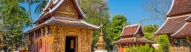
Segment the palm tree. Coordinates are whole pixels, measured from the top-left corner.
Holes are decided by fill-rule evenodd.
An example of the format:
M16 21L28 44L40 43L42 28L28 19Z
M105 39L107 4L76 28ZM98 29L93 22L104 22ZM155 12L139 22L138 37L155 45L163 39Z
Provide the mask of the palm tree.
M31 9L31 5L37 3L38 3L40 4L36 7L35 12L36 13L38 14L42 12L42 8L44 8L49 0L20 0L23 2L28 3L29 10L29 14L31 19L31 21L33 21L32 18ZM32 28L32 23L31 26Z
M29 10L29 14L31 21L33 21L32 18L31 9L31 5L37 3L38 3L42 0L18 0L23 3L28 3ZM31 26L32 28L32 24L31 22Z
M46 7L46 3L47 4L49 0L41 0L38 6L36 7L35 12L36 13L38 14L42 12L42 9Z

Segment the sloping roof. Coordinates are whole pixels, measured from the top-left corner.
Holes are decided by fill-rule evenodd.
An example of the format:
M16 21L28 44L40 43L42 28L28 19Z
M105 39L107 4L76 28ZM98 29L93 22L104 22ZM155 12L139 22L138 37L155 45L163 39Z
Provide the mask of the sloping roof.
M181 16L177 17L171 17L166 19L165 23L163 23L163 25L154 33L155 35L166 34L172 34L179 30L186 22L185 19L189 16Z
M187 22L191 22L191 14L189 17L185 19Z
M133 37L129 38L122 38L119 40L114 42L114 44L121 44L134 43L148 43L152 44L154 42L149 40L148 40L144 38L138 38Z
M191 22L188 22L184 24L185 25L180 28L182 29L180 29L175 33L170 36L172 36L176 38L176 37L179 38L184 37L191 34Z
M46 6L43 10L43 12L50 10L48 9L51 8L56 5L53 3L53 0L49 0L49 1Z
M184 14L191 13L191 2L190 4L191 0L173 0L171 7L168 13L167 14L168 17L178 15Z
M36 21L33 22L36 23L40 20L46 18L47 15L52 15L50 14L53 13L60 7L63 7L61 5L66 2L63 1L72 1L74 5L75 8L78 12L82 18L85 18L85 15L82 11L79 5L78 4L77 0L58 0L58 2L56 3L53 2L53 0L49 0L48 4L47 5L40 16ZM44 14L45 12L46 14L46 15Z
M144 36L144 34L142 28L140 24L133 24L135 25L130 25L123 27L123 30L120 36L124 37L127 36L133 36L140 32L142 32L141 35Z
M82 20L71 20L63 18L56 17L52 17L52 18L43 23L40 24L34 27L30 30L24 33L25 34L29 33L38 29L47 25L54 25L59 26L63 26L76 27L81 28L94 29L98 29L100 28L96 26L88 23Z

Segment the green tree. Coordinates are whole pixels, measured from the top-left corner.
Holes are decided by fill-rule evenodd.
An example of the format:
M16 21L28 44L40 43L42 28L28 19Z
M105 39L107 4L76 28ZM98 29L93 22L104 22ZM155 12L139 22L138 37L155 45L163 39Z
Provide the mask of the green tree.
M111 46L112 46L112 44L113 42L118 40L120 37L120 35L124 26L128 25L127 20L127 18L123 15L117 14L119 15L116 15L114 16L109 24L108 28L106 30L108 31L106 31L108 35L109 43L111 43L107 45Z
M152 34L158 29L158 25L156 24L150 24L152 25L148 25L144 26L144 30L145 36L143 37L152 41L155 41L155 36Z
M85 21L95 25L100 26L101 22L103 25L103 29L104 37L107 37L106 30L107 27L109 22L109 17L110 17L108 12L109 8L107 6L107 1L101 0L80 0L78 1L80 6L81 7L83 12L86 14L86 18L84 19ZM93 37L92 48L96 47L95 46L95 44L98 40L98 36L99 38L100 30L99 32L98 30L94 32ZM108 44L107 40L109 39L105 39L106 43Z
M14 48L18 48L16 47L20 46L22 37L23 33L22 35L23 30L31 24L31 21L29 15L23 7L19 6L19 1L21 0L13 0L15 1L11 0L0 0L0 23L1 21L0 26L1 24L0 29L1 30L3 31L4 41L5 41L4 43L8 46Z
M144 30L145 34L144 38L148 39L152 41L154 41L154 43L160 44L159 49L158 51L161 52L168 52L169 47L168 49L169 45L168 37L166 35L162 35L158 36L153 35L156 30L158 29L158 25L156 24L151 25L153 24L144 26Z
M161 52L169 52L169 48L170 42L169 44L168 36L166 35L159 35L161 36L156 36L158 37L156 41L158 41L156 42L161 45L160 46L159 48Z
M148 25L144 26L144 31L149 33L153 33L158 29L158 25L156 24L150 24L152 25Z

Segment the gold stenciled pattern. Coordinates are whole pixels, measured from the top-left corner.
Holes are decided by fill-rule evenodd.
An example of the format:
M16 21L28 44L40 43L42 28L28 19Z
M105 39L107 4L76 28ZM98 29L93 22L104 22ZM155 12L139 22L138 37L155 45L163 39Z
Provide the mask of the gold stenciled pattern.
M92 38L93 30L89 29L79 28L73 27L57 26L45 26L45 27L38 29L42 31L41 32L40 34L36 34L38 33L34 31L32 34L33 34L32 36L42 35L40 37L36 38L36 39L40 38L42 41L42 49L39 49L39 51L43 51L58 52L65 52L65 46L66 36L73 36L77 37L76 48L77 48L76 51L81 52L90 52L91 50L91 46ZM29 42L28 44L30 44ZM49 34L51 35L48 35Z
M71 18L78 19L78 14L74 6L75 5L73 5L71 0L65 0L63 5L60 5L63 7L61 7L55 12L55 16L67 18Z
M85 29L81 29L81 36L80 34L81 40L78 42L82 42L80 44L81 47L79 47L80 50L78 51L85 52L91 52L91 44L92 38L91 40L92 36L92 30Z
M91 50L91 43L92 39L91 39L93 32L93 30L87 29L78 28L70 27L56 26L50 26L51 34L52 37L55 37L53 39L53 43L51 47L51 52L65 52L65 43L66 39L65 41L66 35L69 36L76 36L78 37L77 41L78 39L77 45L78 43L77 47L77 51L80 52L90 52Z

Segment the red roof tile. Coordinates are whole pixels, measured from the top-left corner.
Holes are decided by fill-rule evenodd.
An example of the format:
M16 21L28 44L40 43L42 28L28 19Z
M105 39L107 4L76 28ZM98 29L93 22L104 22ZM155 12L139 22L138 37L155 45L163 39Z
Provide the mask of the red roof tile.
M144 36L143 30L142 29L140 25L141 24L133 24L135 25L131 25L123 27L123 30L120 36L124 37L127 36L133 36L140 32L142 32L141 36L142 34Z
M163 25L155 32L155 35L166 34L172 34L179 30L186 22L185 19L189 16L182 16L178 17L168 18L167 19Z
M188 22L184 24L184 27L183 25L181 29L180 29L175 33L170 36L177 37L184 37L191 34L191 22Z
M151 43L152 45L153 42L144 38L136 38L133 37L129 38L122 38L119 40L114 42L114 44L121 44L134 43Z
M173 0L173 2L171 6L171 8L167 14L168 18L170 16L180 15L181 14L186 14L191 12L191 2L190 4L191 0Z

